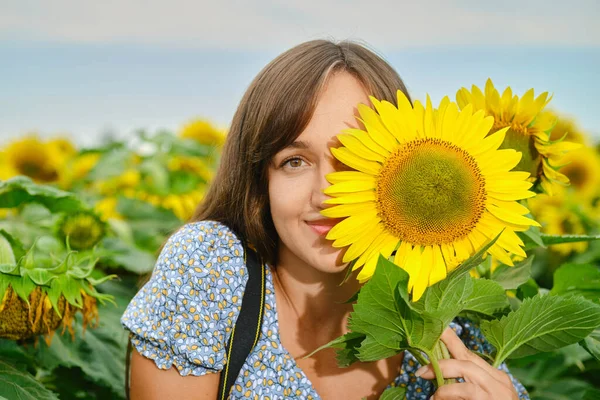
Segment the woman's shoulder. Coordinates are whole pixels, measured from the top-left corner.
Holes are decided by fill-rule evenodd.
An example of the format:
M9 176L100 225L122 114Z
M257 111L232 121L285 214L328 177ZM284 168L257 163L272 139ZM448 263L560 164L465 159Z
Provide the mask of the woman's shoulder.
M222 282L217 279L228 276L236 276L245 279L247 271L244 260L244 251L243 244L235 233L225 224L215 221L199 221L185 224L168 239L160 254L154 273L164 270L175 271L180 274L187 274L191 278L201 278L205 276L212 276L214 283L220 284L224 282L228 284L229 278Z
M247 278L247 270L245 265L242 244L232 230L222 223L211 221L201 221L186 224L169 237L158 258L151 278L132 299L121 319L122 324L133 334L132 343L141 354L154 360L159 368L167 369L174 364L181 374L201 375L209 371L221 370L226 362L224 348L239 312Z

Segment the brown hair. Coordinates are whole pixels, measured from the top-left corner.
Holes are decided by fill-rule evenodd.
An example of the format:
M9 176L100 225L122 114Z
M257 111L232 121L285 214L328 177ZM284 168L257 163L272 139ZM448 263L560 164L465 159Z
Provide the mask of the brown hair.
M243 240L253 245L265 261L272 264L276 263L278 236L271 218L268 196L268 167L273 157L297 138L309 123L317 103L321 91L330 75L339 71L346 71L360 81L370 95L396 103L396 90L401 90L410 99L402 80L394 69L379 56L362 45L351 41L336 43L325 40L313 40L294 47L280 55L268 64L251 83L235 112L223 151L218 171L202 203L197 209L190 221L211 220L218 221L228 226Z

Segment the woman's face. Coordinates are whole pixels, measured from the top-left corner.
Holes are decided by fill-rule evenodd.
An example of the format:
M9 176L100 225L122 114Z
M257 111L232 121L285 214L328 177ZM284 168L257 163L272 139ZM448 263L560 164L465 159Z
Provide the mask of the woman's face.
M348 73L340 72L330 77L318 101L314 114L307 127L291 145L276 154L269 169L269 196L272 219L280 239L279 246L278 263L304 263L322 272L340 272L345 266L341 261L342 250L333 248L330 241L325 238L326 234L337 221L323 217L319 212L326 206L322 202L328 198L322 191L330 185L324 176L328 173L347 168L333 157L329 149L340 145L336 137L343 129L359 127L355 118L357 114L356 107L359 103L370 104L367 94L358 80Z

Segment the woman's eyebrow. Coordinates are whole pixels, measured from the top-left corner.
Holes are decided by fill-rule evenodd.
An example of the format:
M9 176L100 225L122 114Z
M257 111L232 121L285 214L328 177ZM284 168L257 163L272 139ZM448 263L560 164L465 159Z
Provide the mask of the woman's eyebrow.
M300 141L295 141L284 148L287 149L289 148L294 149L308 149L309 147L308 143L306 141L298 140Z

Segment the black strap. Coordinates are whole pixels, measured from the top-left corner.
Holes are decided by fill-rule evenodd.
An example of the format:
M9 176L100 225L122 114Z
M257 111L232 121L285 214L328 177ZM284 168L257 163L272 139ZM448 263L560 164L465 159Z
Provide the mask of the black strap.
M257 343L259 337L262 320L264 304L265 286L265 270L255 251L245 246L245 262L248 272L248 279L242 300L241 310L236 322L231 332L230 340L227 345L227 362L224 369L221 373L218 400L222 400L226 399L247 357Z

